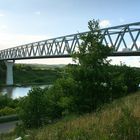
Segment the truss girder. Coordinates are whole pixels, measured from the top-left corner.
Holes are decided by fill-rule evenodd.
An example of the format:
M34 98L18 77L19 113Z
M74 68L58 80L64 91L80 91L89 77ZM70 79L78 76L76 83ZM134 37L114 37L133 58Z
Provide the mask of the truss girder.
M79 33L60 37L41 41L27 44L19 46L13 48L9 48L4 50L0 50L0 60L7 60L26 59L45 58L49 58L66 57L70 57L78 48L81 44L82 40L81 42L80 36L85 34L85 35L89 32L82 32L84 33ZM134 23L117 26L108 28L101 29L102 37L101 42L106 45L113 47L114 51L111 56L123 56L132 55L130 56L140 55L140 22L136 22L138 23Z

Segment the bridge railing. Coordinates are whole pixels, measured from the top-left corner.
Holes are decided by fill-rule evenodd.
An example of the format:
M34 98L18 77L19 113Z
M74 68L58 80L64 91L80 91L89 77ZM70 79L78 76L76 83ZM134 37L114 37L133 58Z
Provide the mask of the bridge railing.
M60 37L41 41L27 44L19 46L13 48L9 48L4 50L0 50L0 60L9 60L26 59L45 58L51 58L66 57L70 57L72 53L76 51L80 45L82 41L81 42L80 36L89 33L87 32L82 32L84 33L79 33ZM113 51L112 56L125 56L129 55L134 56L140 55L140 22L136 22L136 23L127 24L118 26L101 29L101 32L103 36L102 41L103 44L111 46L114 48L114 53Z

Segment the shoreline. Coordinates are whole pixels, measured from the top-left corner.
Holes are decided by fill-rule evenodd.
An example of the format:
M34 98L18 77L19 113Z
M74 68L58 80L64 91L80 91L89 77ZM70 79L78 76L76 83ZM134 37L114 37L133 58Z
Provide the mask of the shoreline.
M52 85L52 83L30 83L26 84L17 84L11 85L7 85L3 84L5 85L0 85L0 88L9 87L25 87L32 86L45 85Z

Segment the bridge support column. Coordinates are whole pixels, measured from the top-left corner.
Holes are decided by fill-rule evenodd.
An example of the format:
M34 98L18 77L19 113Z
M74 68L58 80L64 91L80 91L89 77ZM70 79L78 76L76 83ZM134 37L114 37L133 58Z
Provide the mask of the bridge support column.
M13 69L14 61L5 61L6 67L7 67L6 80L6 85L13 85Z

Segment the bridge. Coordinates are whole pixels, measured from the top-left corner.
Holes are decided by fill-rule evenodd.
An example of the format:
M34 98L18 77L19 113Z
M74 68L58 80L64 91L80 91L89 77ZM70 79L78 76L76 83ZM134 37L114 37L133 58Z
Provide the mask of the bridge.
M15 60L29 59L50 58L58 58L71 57L71 53L72 54L79 49L78 48L80 45L82 41L80 38L81 35L85 35L89 33L89 31L75 34L54 38L45 40L31 43L15 47L2 50L0 50L0 61L5 61L7 68L7 78L6 82L8 86L13 84L13 70L12 68ZM100 29L102 34L102 37L101 42L105 45L107 45L113 47L114 52L110 55L113 56L139 56L140 54L140 22L134 22L136 23L125 24L123 25L106 28Z

